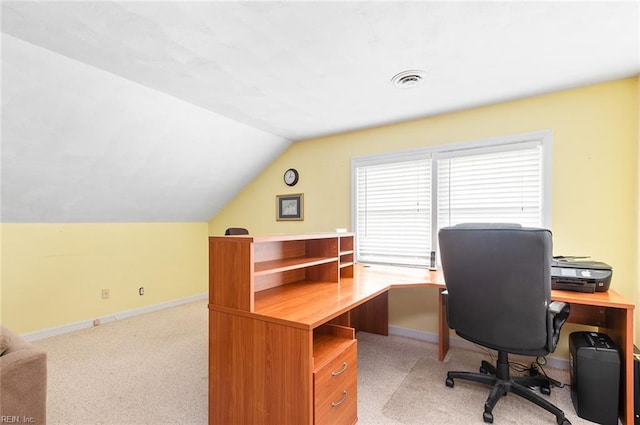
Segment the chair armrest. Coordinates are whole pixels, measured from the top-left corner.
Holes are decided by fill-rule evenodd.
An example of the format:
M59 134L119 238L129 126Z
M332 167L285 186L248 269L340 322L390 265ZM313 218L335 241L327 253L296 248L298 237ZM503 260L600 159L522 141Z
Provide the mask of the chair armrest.
M554 301L549 304L548 311L554 314L558 314L561 313L562 309L567 305L567 303L558 301Z
M548 327L547 331L548 339L548 346L549 352L553 352L559 339L561 328L568 318L570 311L570 305L564 302L554 301L547 306L547 319Z

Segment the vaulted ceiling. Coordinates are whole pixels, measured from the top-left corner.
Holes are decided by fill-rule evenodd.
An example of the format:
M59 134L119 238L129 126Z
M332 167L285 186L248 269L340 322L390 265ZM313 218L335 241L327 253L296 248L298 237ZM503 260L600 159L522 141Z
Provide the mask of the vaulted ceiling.
M299 140L412 119L626 77L640 73L640 14L638 2L312 2L201 2L179 1L148 2L2 1L2 84L1 209L3 222L142 222L207 221L292 143ZM403 70L424 70L424 83L411 89L396 88L389 80Z

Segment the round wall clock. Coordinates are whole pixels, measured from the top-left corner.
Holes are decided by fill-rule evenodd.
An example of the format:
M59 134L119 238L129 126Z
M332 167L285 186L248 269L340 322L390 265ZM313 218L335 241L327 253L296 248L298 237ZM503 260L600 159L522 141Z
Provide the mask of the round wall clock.
M291 169L286 170L284 174L284 182L289 186L293 186L297 183L299 178L299 174L297 170L293 168L289 168Z

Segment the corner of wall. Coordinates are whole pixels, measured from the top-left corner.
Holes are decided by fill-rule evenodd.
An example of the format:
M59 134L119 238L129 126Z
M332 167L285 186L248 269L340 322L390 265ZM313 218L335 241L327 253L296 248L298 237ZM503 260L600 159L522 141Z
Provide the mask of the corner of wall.
M637 160L637 165L636 169L637 175L637 188L638 194L637 201L637 216L636 229L637 241L636 252L640 254L640 73L636 78L637 97L636 97L637 131L636 136ZM640 346L640 326L637 325L640 320L640 313L639 309L640 303L640 265L637 264L636 292L635 305L636 307L634 312L635 316L634 321L636 325L635 333L635 341L636 345Z

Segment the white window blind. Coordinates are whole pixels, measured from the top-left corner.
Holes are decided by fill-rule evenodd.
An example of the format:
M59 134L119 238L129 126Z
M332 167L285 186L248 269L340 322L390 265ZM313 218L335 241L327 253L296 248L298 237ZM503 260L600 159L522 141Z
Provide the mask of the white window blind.
M417 265L427 265L431 246L431 159L426 159L363 166L358 167L356 173L356 234L359 261L392 264Z
M392 153L352 159L352 223L356 236L356 261L421 266L429 265L430 251L437 251L437 233L440 228L467 222L509 222L531 227L549 227L550 196L549 175L551 144L551 131L539 132L481 141L459 143L399 153Z
M438 228L468 222L501 222L518 223L524 226L540 227L542 223L542 162L541 147L536 144L527 146L510 146L509 150L485 153L462 152L453 157L438 159L438 197L437 201L438 215Z

